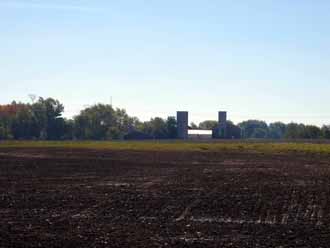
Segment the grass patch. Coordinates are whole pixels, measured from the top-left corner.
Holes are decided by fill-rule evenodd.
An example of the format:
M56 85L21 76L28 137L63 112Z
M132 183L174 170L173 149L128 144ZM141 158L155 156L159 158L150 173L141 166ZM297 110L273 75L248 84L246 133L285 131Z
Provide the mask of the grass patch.
M330 154L330 144L293 143L280 143L264 142L266 143L228 141L220 142L202 142L168 141L63 141L6 141L4 142L0 142L0 148L46 148L79 149L98 149L121 150L146 151L189 151L212 152L236 152L259 153L273 154L290 153Z

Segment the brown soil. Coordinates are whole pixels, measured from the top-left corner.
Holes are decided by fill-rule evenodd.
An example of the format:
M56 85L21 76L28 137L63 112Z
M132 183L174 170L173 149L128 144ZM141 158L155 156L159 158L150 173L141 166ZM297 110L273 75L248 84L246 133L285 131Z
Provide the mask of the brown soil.
M196 152L126 152L48 149L0 149L0 247L209 247L328 247L330 243L330 158L310 155L280 155Z

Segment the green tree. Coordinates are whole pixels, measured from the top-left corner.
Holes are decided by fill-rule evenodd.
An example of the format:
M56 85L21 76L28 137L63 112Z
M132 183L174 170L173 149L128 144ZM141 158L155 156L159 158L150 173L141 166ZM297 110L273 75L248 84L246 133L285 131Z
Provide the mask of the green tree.
M193 129L198 129L199 127L193 122L190 123L190 128Z
M250 137L250 138L254 138L258 139L263 138L267 138L267 129L261 128L256 128L254 129L253 130L253 131Z
M12 123L12 127L11 127L13 135L15 139L32 139L39 138L38 128L33 117L32 111L31 110L31 106L27 106L27 107L28 108L19 110L14 117Z
M304 136L306 136L303 138L312 139L318 139L322 137L322 132L320 128L316 126L312 125L306 125L304 130L305 132Z
M177 122L175 117L168 117L166 121L167 137L167 138L172 139L178 138L177 137Z
M241 137L241 131L240 127L236 125L231 121L227 121L227 128L226 135L227 137L225 138L232 139L240 139Z
M75 125L73 120L71 119L64 119L64 133L62 137L63 140L70 140L74 139L74 129Z
M8 127L0 126L0 140L5 140L12 139L13 137L11 133L9 128Z
M266 122L257 120L250 120L239 123L238 126L241 128L242 132L242 137L245 138L263 138L267 137L268 133L268 127Z
M322 137L326 139L330 139L330 126L328 125L323 125L321 129Z
M286 125L284 123L280 122L276 122L269 124L269 129L268 138L273 139L280 139L284 138L284 137L286 130Z
M13 137L11 129L12 125L12 118L8 117L10 116L1 115L0 113L0 140L12 139Z
M98 104L91 107L82 110L80 114L74 118L75 125L74 136L78 139L93 139L97 140L122 139L131 131L134 130L138 122L137 118L129 117L125 110L117 108L116 110L110 105Z
M199 124L199 129L210 130L216 129L218 125L218 122L216 121L211 120L207 120L202 122Z
M117 132L112 128L116 127L116 117L115 110L109 105L98 104L91 107L85 109L81 111L79 115L75 117L75 134L76 138L81 139L100 140L111 139L114 135L117 139Z
M156 117L154 118L153 118L149 121L143 123L143 126L142 131L146 134L154 138L155 139L163 139L168 138L167 126L165 120L161 119L163 118Z
M64 107L59 101L52 98L43 99L41 96L36 103L32 104L31 108L34 124L33 122L34 128L33 126L34 131L38 132L38 139L60 139L64 135L63 131L64 121L61 117L64 110Z
M293 123L289 123L286 127L285 138L290 139L300 139L307 138L305 132L305 126L302 124Z

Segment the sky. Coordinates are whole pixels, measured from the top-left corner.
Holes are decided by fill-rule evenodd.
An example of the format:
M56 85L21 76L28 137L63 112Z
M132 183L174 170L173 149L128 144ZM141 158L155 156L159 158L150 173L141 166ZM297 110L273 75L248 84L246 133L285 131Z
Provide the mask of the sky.
M330 124L330 48L330 1L326 0L213 0L158 0L123 0L119 1L105 0L0 0L0 105L14 101L30 102L29 94L59 99L65 106L65 117L72 117L85 107L97 103L111 103L116 107L125 108L129 114L144 120L157 116L163 117L174 116L177 110L189 110L189 121L217 120L217 111L223 110L228 111L228 118L236 123L248 119L258 119L266 121L300 122L317 125Z

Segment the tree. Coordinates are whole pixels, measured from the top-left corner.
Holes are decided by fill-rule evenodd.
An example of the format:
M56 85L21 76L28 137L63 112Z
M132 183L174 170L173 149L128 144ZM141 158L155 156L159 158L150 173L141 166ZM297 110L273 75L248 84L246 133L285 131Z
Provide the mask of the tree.
M190 123L190 128L193 129L198 129L198 126L193 122Z
M64 138L66 134L67 126L64 118L59 117L51 121L47 128L47 139L50 140L59 140L64 139Z
M122 139L131 131L135 129L138 122L138 119L134 117L129 117L125 110L117 108L116 110L110 105L98 104L91 107L85 109L81 111L79 115L74 118L75 127L74 128L74 136L78 139L93 139L97 140L116 139Z
M311 139L318 139L322 137L322 132L320 128L316 126L312 125L306 125L305 128L305 133L304 138Z
M285 138L290 139L296 139L305 138L305 128L303 124L291 123L289 123L286 127Z
M238 125L241 129L243 138L266 138L268 134L268 127L266 122L257 120L249 120L239 123Z
M163 139L168 138L168 131L166 122L162 118L156 117L154 118L153 118L149 121L143 123L141 131L146 134L154 138L155 139Z
M253 131L250 137L251 138L259 139L261 138L265 139L263 138L267 138L267 129L261 128L257 128L253 129Z
M323 125L321 129L322 137L326 139L330 139L330 126L328 125Z
M213 130L213 129L217 128L218 124L218 122L216 121L211 120L207 120L202 122L199 124L199 129L209 130Z
M241 131L240 127L236 125L231 121L227 121L227 126L226 135L227 137L225 138L234 139L240 139L241 137Z
M168 117L166 121L167 137L167 138L172 139L178 138L177 137L177 122L175 117Z
M110 139L114 137L117 138L118 132L119 128L117 125L120 121L116 122L116 117L115 110L109 105L98 104L91 107L85 109L81 111L79 115L74 118L75 122L75 134L76 138L81 139L102 140L106 139Z
M152 139L153 137L141 131L135 130L134 130L130 132L124 136L124 139L129 140L141 140Z
M269 129L268 138L273 139L280 139L284 137L286 130L286 125L284 123L280 122L277 122L269 124Z
M38 132L38 139L60 139L64 134L63 132L64 120L60 118L64 110L64 107L59 101L52 98L42 99L44 98L40 97L37 102L31 105L31 109L33 118L34 131Z
M3 139L7 139L12 138L17 139L28 138L30 137L29 132L29 131L26 127L29 121L31 121L31 116L30 114L29 105L21 104L22 103L17 104L14 100L12 103L8 105L4 105L0 106L0 125L2 128L2 135L1 135ZM18 126L17 127L18 122L19 121L24 125ZM16 131L20 131L20 135L17 135Z
M0 140L3 140L12 139L13 137L8 127L0 126Z
M38 128L36 125L34 117L30 106L28 108L20 110L17 112L13 119L11 128L12 130L13 135L15 139L32 139L39 138Z
M45 106L47 119L46 130L46 138L50 140L55 140L63 138L65 127L64 119L61 116L64 110L64 107L59 101L52 98L47 98L43 103Z
M64 119L64 133L62 137L63 140L70 140L74 139L74 129L75 125L73 120L69 119Z
M70 120L65 119L61 116L65 108L58 100L51 98L40 98L31 104L18 103L14 101L10 104L4 105L0 105L0 139L38 139L42 140L83 139L99 140L116 139L145 139L149 138L160 139L171 139L177 137L177 123L175 117L169 117L165 119L157 117L145 122L140 122L138 118L129 116L124 109L116 108L115 110L111 105L101 104L97 104L93 106L82 110L79 115ZM264 138L279 139L283 138L294 139L316 139L323 138L330 139L330 125L320 128L316 126L293 123L286 125L280 122L271 123L268 127L267 122L256 120L248 120L235 125L232 121L227 121L226 138ZM207 129L213 131L213 137L219 138L218 121L207 120L200 123L198 127L193 123L190 124L190 128L197 129Z
M9 117L3 116L0 115L0 140L3 140L12 138L11 127L11 121L12 121Z

